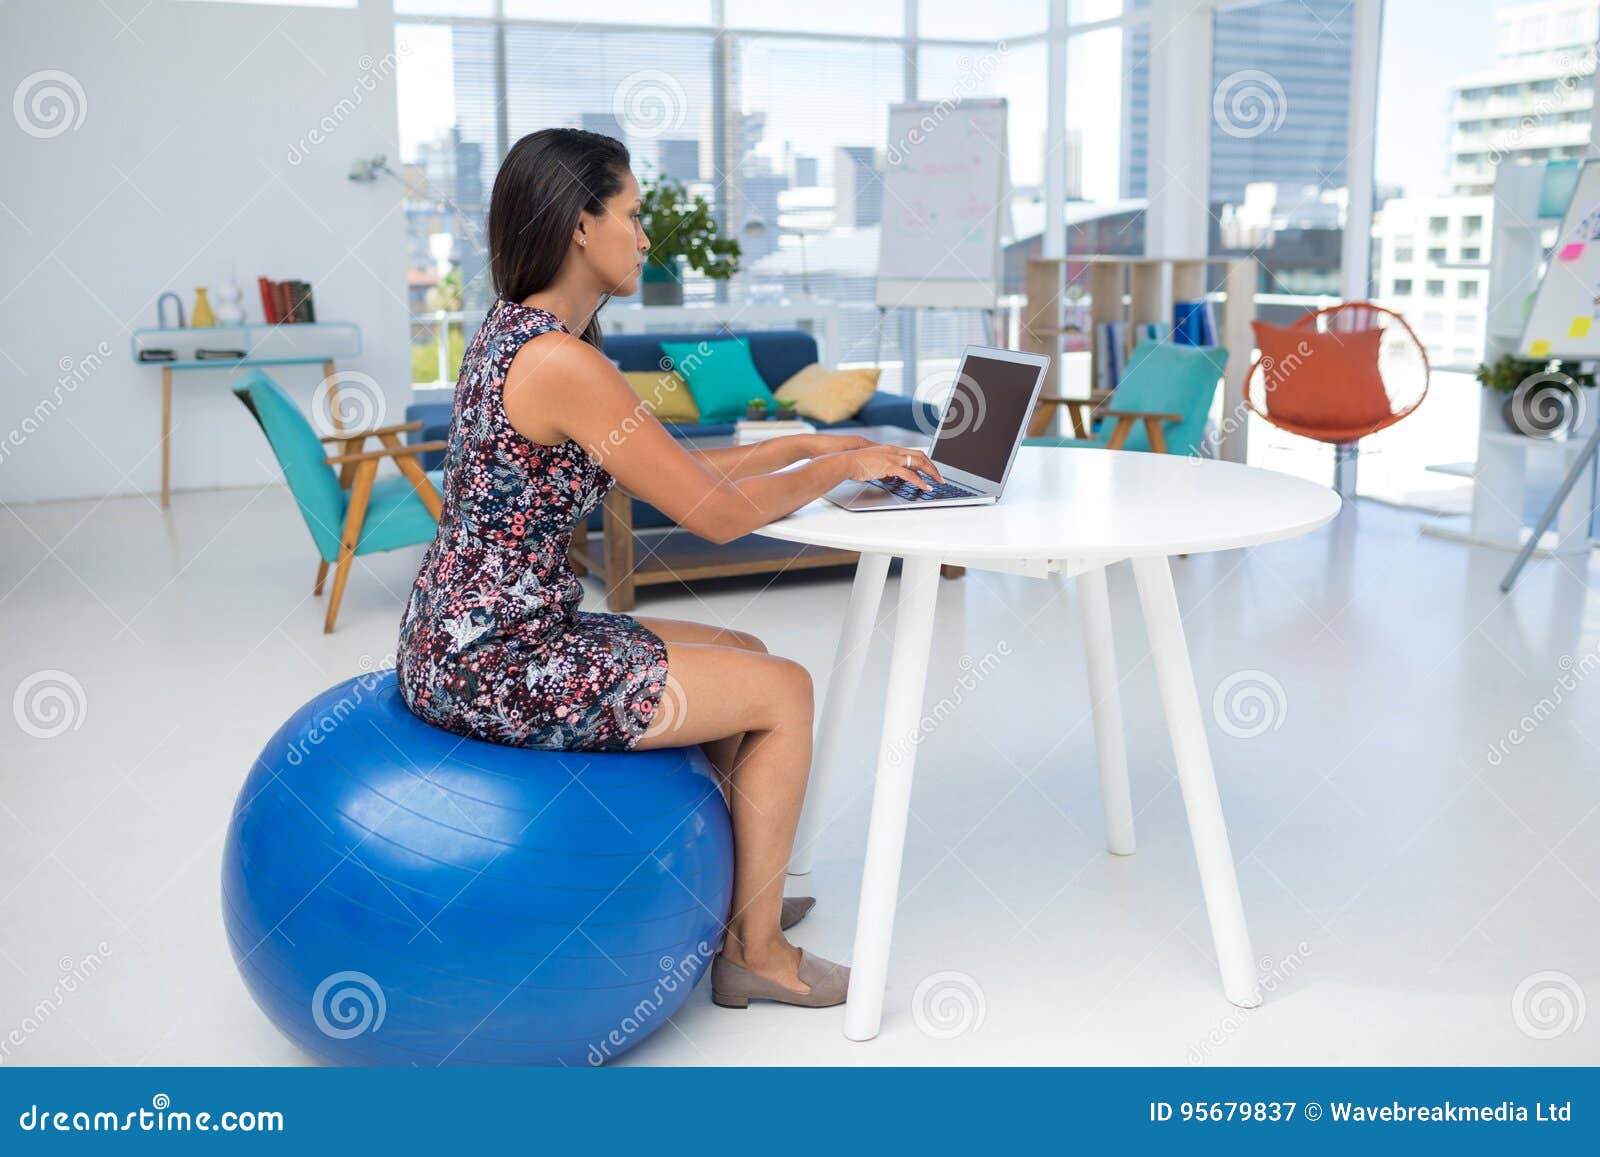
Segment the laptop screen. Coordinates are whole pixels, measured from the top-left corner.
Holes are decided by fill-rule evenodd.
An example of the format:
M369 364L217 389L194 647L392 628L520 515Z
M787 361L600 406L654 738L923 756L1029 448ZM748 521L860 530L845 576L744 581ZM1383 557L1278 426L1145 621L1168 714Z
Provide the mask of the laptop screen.
M973 353L966 357L946 406L931 455L938 464L961 469L997 483L1001 481L1026 418L1041 369L1036 365L990 358Z

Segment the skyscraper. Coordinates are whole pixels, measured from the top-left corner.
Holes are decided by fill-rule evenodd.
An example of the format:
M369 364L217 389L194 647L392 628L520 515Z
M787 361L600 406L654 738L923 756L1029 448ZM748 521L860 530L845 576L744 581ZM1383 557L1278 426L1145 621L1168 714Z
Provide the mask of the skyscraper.
M1273 0L1267 3L1223 10L1214 17L1213 94L1226 110L1229 99L1238 98L1242 117L1258 115L1268 118L1263 127L1224 114L1214 117L1211 135L1211 202L1240 203L1246 185L1258 182L1337 189L1346 184L1344 159L1347 153L1353 8L1347 0ZM1151 30L1145 25L1125 31L1123 123L1124 197L1148 197L1148 106Z

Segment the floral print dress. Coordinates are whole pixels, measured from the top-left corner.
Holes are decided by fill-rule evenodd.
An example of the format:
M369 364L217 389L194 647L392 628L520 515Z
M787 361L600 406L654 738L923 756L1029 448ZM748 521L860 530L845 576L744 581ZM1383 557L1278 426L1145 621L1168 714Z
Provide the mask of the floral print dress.
M397 655L399 688L407 704L422 719L460 735L506 744L548 749L612 751L631 749L654 717L667 677L667 651L661 638L628 615L579 612L582 588L567 559L573 526L596 507L615 481L573 441L543 447L516 433L503 410L502 391L512 358L529 338L566 326L552 313L498 298L465 354L458 380L443 474L443 508L437 537L426 553L402 621Z

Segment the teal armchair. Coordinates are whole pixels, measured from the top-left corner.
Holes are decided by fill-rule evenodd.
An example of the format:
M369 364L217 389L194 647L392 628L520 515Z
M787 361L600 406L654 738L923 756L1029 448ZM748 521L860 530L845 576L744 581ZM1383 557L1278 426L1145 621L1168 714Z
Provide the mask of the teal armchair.
M1076 437L1046 435L1029 437L1023 444L1041 446L1080 446L1180 454L1198 454L1203 444L1209 412L1228 359L1228 351L1221 347L1199 347L1149 341L1136 345L1116 390L1088 400L1043 396L1033 416L1032 431L1043 431L1056 407L1067 407Z
M427 543L435 537L441 505L439 472L424 472L419 456L446 448L443 441L406 445L400 440L403 433L422 426L417 422L320 437L302 412L275 382L260 370L251 370L233 390L264 431L320 556L314 592L321 595L330 565L336 568L325 621L325 633L332 632L351 565L356 556ZM378 463L392 459L401 476L377 480ZM366 450L367 439L377 439L380 448ZM323 444L331 444L337 452L328 455Z

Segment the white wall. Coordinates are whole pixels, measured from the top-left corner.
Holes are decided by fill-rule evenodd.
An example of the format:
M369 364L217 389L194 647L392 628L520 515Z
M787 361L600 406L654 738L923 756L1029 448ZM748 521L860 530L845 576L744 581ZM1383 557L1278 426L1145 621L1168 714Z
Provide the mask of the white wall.
M0 118L0 499L9 502L153 491L159 487L159 369L131 362L129 332L156 323L155 298L171 288L192 308L194 286L220 284L235 263L249 321L262 320L256 276L309 280L320 319L354 321L365 330L365 356L338 365L372 375L383 388L389 420L399 420L410 391L402 195L397 181L357 184L345 178L353 158L381 152L398 161L392 23L387 4L344 10L162 0L42 0L0 5L0 93L10 114ZM228 389L228 370L175 373L173 479L175 489L251 484L279 476L259 431ZM13 106L20 85L44 69L66 72L82 90L82 125L44 138L27 133ZM321 375L313 366L268 369L304 405Z

